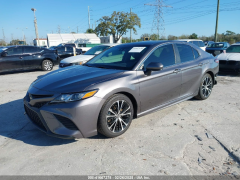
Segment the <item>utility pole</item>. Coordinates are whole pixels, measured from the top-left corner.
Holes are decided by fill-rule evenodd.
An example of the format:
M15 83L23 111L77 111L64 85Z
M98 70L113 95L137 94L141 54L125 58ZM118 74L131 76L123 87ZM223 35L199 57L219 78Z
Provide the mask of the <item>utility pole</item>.
M59 24L58 26L58 32L60 35L61 32L61 28Z
M90 30L90 16L89 5L88 7L88 18L89 28Z
M38 43L37 43L40 47L39 37L38 33L37 20L35 14L36 9L32 8L31 9L34 13L34 23L36 36Z
M216 21L215 34L215 42L217 42L217 38L218 26L218 20L219 12L219 8L220 0L218 0L217 9Z
M143 4L145 5L154 6L156 7L153 21L152 30L153 33L157 31L157 35L158 35L157 39L159 40L160 35L160 31L162 31L161 33L161 37L163 37L165 33L164 23L163 12L163 7L168 7L172 8L172 6L164 5L163 4L163 0L156 0L156 4Z
M4 30L2 27L3 37L3 39L6 44L5 40L5 37Z
M130 42L132 42L132 27L130 30ZM132 8L130 8L130 18L131 16L131 12Z

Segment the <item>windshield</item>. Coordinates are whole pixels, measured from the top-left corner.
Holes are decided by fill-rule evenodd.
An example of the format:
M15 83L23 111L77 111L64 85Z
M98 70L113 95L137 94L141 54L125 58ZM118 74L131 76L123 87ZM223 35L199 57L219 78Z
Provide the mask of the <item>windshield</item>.
M95 55L99 54L103 51L110 47L111 46L96 46L87 51L84 55Z
M212 43L214 44L209 44L208 48L209 47L214 48L223 48L224 47L224 43Z
M130 70L138 63L141 58L145 53L149 47L149 45L133 45L129 44L127 45L122 45L113 47L109 49L97 56L96 56L91 60L87 63L83 65L88 66L90 66L102 68L117 69L126 70Z
M240 45L234 45L230 46L229 48L227 48L226 52L229 53L240 53Z
M1 48L0 49L0 53L1 53L8 48L3 47Z

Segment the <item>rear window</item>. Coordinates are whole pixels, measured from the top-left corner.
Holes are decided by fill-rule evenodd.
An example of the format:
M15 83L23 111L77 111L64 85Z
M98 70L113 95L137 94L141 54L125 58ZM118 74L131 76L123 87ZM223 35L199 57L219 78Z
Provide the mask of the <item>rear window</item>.
M200 56L197 50L193 48L192 48L194 55L195 59L196 59Z
M207 47L216 48L223 48L224 47L224 43L214 43L212 44L211 44Z
M179 53L181 61L182 62L186 62L194 60L194 57L192 47L191 47L187 45L181 44L177 44L177 46Z
M240 53L240 45L234 45L230 46L229 48L227 48L226 52L229 53Z

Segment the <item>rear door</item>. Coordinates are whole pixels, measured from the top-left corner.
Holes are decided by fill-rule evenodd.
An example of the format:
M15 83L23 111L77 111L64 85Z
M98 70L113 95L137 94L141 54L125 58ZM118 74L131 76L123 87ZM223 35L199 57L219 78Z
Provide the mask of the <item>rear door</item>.
M176 51L178 51L181 63L179 67L181 69L182 73L182 80L181 95L180 95L182 98L190 96L196 93L198 90L202 76L202 67L204 63L201 58L200 54L196 49L191 47L191 46L184 44L178 44L178 43L174 46L176 47Z
M172 44L168 44L160 47L153 51L151 55L146 59L141 67L141 70L137 71L137 75L139 80L140 88L141 113L148 110L162 105L163 106L170 103L179 98L181 90L181 83L182 79L181 70L180 72L177 64L173 46ZM148 76L143 73L145 72L147 65L152 62L158 62L163 64L163 70L159 71L152 71L152 75Z
M69 46L67 46L66 49L66 56L64 57L69 57L74 55L73 51L73 47Z
M33 46L24 46L23 49L23 53L24 59L23 57L24 64L24 68L26 69L30 69L37 68L39 65L39 63L37 59L38 55L38 51L37 53L38 48Z
M56 48L59 56L61 61L63 59L66 57L66 50L65 52L66 47L62 46Z
M3 57L0 58L0 71L4 72L5 71L15 70L19 70L23 69L23 55L22 51L23 51L21 46L19 47L13 47L3 51L7 53L7 56Z

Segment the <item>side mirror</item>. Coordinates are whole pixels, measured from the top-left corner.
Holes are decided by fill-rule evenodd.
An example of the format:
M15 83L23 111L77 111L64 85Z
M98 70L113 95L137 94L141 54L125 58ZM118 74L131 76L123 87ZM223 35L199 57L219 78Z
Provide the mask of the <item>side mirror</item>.
M163 64L162 63L152 62L151 63L147 65L146 70L144 73L146 73L144 74L148 76L152 74L150 73L153 71L159 71L163 69Z
M1 56L4 57L8 56L7 55L7 52L3 52Z

